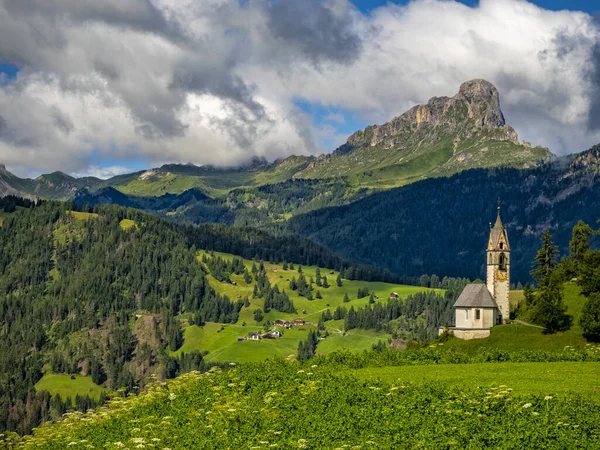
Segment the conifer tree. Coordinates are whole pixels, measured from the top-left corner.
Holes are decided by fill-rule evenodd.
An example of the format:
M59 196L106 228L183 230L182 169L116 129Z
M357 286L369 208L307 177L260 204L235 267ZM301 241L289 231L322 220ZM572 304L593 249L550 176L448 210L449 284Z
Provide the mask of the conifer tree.
M585 256L590 249L591 236L594 233L591 227L581 220L574 226L572 233L572 238L569 245L570 255L570 259L574 266L576 273L579 273L579 269L584 260Z
M553 244L551 235L549 230L547 227L543 233L541 240L542 242L542 246L538 251L534 260L531 274L540 287L547 287L550 283L552 274L558 266L557 260L559 253L555 245Z
M343 283L342 282L342 276L341 272L340 272L337 277L336 282L337 286L340 287L341 287Z

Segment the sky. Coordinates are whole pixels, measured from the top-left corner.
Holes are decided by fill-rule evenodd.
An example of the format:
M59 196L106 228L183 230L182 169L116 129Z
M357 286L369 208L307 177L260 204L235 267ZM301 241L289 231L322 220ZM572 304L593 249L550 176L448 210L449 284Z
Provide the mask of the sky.
M548 148L560 155L584 150L600 142L600 8L592 0L463 0L353 0L52 0L0 0L0 162L22 177L59 170L76 175L106 177L172 162L228 166L241 164L257 156L272 160L293 154L316 155L333 151L352 133L368 125L383 123L434 96L454 96L463 81L484 77L498 88L506 121L516 129L520 138Z

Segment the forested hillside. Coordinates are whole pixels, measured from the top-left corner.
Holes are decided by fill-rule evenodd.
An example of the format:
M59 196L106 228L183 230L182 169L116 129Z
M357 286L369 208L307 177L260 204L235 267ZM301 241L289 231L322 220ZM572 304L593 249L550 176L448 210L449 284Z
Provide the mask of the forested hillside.
M83 411L96 404L98 398L85 395L69 399L49 396L47 392L36 393L34 387L44 373L52 373L75 374L89 375L95 384L111 390L122 388L128 391L144 385L154 375L164 379L192 369L203 370L209 366L200 353L171 355L183 343L181 316L201 318L201 322L236 323L244 303L240 298L230 298L209 284L204 265L198 261L198 249L230 251L257 260L284 261L342 270L352 279L393 280L391 273L366 266L353 266L323 247L302 238L274 237L258 230L207 225L200 227L182 226L130 209L102 204L92 212L72 210L69 204L43 201L36 205L31 201L8 197L1 201L3 223L0 232L0 344L6 350L0 353L0 428L25 433L42 421L60 415L73 404ZM263 282L258 298L279 303L279 297L268 296Z
M291 219L279 227L286 232L309 237L343 256L359 262L385 267L395 273L414 275L425 273L484 278L484 252L489 232L489 224L495 220L498 197L502 208L502 218L508 230L512 251L511 260L512 282L528 282L531 262L537 249L540 235L544 228L549 227L562 254L566 254L572 228L579 219L591 224L600 219L600 185L597 181L597 149L581 155L571 166L552 164L525 171L509 169L471 170L446 178L431 179L374 195L349 205L319 210Z

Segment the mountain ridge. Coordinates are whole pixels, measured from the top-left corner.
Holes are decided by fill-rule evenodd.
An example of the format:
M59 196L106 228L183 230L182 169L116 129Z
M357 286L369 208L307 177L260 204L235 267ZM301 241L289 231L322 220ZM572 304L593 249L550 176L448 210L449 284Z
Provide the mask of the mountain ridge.
M425 105L417 105L383 125L371 125L352 134L345 143L329 154L321 155L297 176L311 178L330 176L353 176L361 178L364 183L376 186L378 181L385 181L386 177L413 181L424 177L450 175L466 169L505 166L524 168L532 167L550 159L552 154L547 148L533 147L527 141L520 142L515 129L507 124L500 106L500 94L495 86L483 79L475 79L463 83L454 97L433 97ZM360 173L370 173L372 180L361 177Z
M520 142L516 132L506 121L500 106L500 92L490 83L480 78L463 83L454 97L434 97L423 105L417 105L383 125L372 125L352 134L345 143L331 153L318 156L291 156L270 162L263 157L255 157L238 167L197 166L193 164L166 164L160 167L117 176L104 181L94 177L76 178L62 172L41 175L35 179L20 179L4 169L0 171L0 195L20 195L29 197L70 200L80 188L92 191L107 187L113 187L127 195L161 196L167 193L177 194L193 188L201 189L210 196L223 198L233 190L277 183L295 179L326 179L347 177L351 185L372 189L387 189L431 177L448 176L466 169L506 166L520 168L534 167L549 160L552 155L548 149Z

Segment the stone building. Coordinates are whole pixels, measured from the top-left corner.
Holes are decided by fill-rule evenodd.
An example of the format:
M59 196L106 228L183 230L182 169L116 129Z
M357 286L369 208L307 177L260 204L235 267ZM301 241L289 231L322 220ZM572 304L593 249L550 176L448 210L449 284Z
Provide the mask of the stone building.
M507 231L501 220L499 206L496 222L490 229L486 258L487 270L486 284L469 284L465 288L454 305L455 311L455 326L451 330L455 336L463 339L484 338L490 336L490 329L495 325L504 323L509 317L510 308L509 301L510 279L510 248Z

